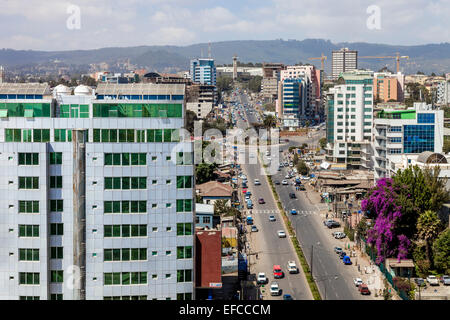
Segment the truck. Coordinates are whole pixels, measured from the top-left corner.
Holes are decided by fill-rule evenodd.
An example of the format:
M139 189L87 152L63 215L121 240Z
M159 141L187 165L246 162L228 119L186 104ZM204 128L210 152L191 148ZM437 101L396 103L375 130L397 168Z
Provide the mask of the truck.
M251 199L248 199L247 202L247 207L248 209L252 209L253 207L253 205Z

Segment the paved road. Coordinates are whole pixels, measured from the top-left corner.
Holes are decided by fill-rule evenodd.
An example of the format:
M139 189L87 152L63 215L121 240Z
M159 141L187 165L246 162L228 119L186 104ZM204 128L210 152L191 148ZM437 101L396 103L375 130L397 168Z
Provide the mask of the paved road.
M275 297L271 297L269 293L269 286L272 281L276 281L282 290L282 294L288 293L292 295L295 300L301 300L312 299L308 284L289 238L279 238L277 234L277 230L285 230L283 224L281 215L278 210L265 176L261 174L261 170L262 166L256 157L257 164L249 164L248 157L246 162L242 165L244 173L247 177L249 182L249 189L252 193L252 200L255 207L251 210L254 221L259 230L258 232L249 233L250 245L252 253L258 253L258 260L255 254L251 254L249 258L251 269L251 273L255 275L260 272L264 272L269 279L269 284L263 288L264 294L264 299L282 299L282 296ZM286 265L288 260L294 260L299 268L299 274L288 274ZM284 278L274 280L272 271L274 265L280 265L285 274ZM240 118L237 122L237 127L245 129L248 125L248 123L257 122L252 114L248 122L243 122ZM275 222L269 222L269 215L273 215L277 218ZM242 103L248 103L247 96L241 95ZM260 180L261 185L255 187L254 182L256 178ZM246 152L247 156L251 152L256 154L256 148L251 147L253 150ZM257 203L259 198L263 198L266 203L262 204Z

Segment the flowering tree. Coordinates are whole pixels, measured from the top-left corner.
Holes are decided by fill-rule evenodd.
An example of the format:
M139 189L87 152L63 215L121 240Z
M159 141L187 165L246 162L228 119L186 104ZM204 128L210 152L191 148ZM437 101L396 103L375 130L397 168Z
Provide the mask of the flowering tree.
M393 180L389 178L378 179L376 187L372 190L367 198L363 200L361 204L362 210L366 211L369 217L374 218L374 224L372 228L368 230L368 242L376 246L377 252L377 263L383 262L388 257L396 256L399 260L407 257L409 248L411 243L407 235L402 232L403 219L403 212L402 207L399 203L399 194L403 191L401 186L395 184Z

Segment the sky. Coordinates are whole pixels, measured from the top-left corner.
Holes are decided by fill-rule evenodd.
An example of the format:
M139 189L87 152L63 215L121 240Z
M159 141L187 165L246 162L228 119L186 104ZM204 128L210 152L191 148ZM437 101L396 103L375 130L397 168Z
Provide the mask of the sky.
M0 0L0 48L43 50L48 51L148 45L183 45L232 40L258 40L319 38L335 42L362 42L407 45L450 42L450 0L214 0L4 0Z

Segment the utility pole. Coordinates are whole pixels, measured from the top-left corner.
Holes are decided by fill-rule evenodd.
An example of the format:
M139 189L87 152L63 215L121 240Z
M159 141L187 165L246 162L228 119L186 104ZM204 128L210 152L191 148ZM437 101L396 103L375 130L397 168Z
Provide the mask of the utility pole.
M311 275L313 278L313 244L311 247L311 263L310 261L311 269Z

